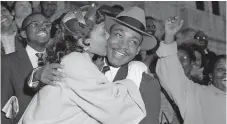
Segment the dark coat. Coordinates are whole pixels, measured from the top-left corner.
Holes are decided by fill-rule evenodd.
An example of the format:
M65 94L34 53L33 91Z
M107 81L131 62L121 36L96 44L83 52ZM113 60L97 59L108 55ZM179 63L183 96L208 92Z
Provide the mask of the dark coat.
M18 98L19 104L19 112L16 117L16 119L12 122L17 123L25 110L31 99L34 94L34 93L30 88L26 87L28 85L23 85L27 82L29 73L31 73L33 69L31 62L25 49L6 55L2 56L1 69L2 73L1 74L1 109L4 106L11 96L15 96ZM10 119L6 119L5 117L5 113L1 113L2 124L8 124L12 123Z

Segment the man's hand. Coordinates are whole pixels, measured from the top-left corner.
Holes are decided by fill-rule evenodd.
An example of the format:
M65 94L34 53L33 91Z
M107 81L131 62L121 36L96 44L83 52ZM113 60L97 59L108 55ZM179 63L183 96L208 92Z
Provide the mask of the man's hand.
M63 65L55 63L51 63L53 64L48 64L44 66L38 70L34 73L34 79L32 80L39 81L40 81L45 84L50 85L55 85L55 81L61 81L64 76L65 78L65 74L57 70L58 69L63 69Z
M170 17L167 21L166 19L165 26L165 44L170 44L174 42L174 37L179 30L180 30L183 25L183 20L181 20L177 17Z

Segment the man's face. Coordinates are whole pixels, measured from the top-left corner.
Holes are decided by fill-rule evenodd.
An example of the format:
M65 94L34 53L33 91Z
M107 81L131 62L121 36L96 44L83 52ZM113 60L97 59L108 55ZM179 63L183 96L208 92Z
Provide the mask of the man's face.
M155 21L156 20L148 19L146 21L146 32L152 35L155 35L156 30Z
M215 86L219 89L225 92L226 92L226 59L222 58L224 59L220 59L215 65L212 75L212 80Z
M28 42L32 42L34 44L40 45L44 45L49 41L50 37L50 33L51 23L47 21L47 20L44 16L40 14L37 14L30 17L29 22L28 20L25 27L26 33L26 37L27 35Z
M107 51L107 57L110 64L115 67L119 67L131 61L138 53L140 49L140 45L142 41L142 35L131 29L125 26L118 24L116 24L112 29L108 40Z
M14 12L15 12L15 16L18 17L26 17L32 13L32 8L31 4L27 1L17 1L15 5Z
M200 36L196 37L197 42L198 40L197 44L204 49L206 49L208 45L208 40L206 36Z
M188 77L190 76L191 68L192 68L192 64L190 58L188 54L185 50L179 49L178 52L178 57L183 68L185 73Z
M13 21L13 17L9 11L3 6L1 6L1 24L2 28L6 28L10 26L11 24L12 26Z
M55 1L43 1L41 5L41 9L43 10L41 10L43 14L47 17L51 17L55 12L57 8L57 2Z

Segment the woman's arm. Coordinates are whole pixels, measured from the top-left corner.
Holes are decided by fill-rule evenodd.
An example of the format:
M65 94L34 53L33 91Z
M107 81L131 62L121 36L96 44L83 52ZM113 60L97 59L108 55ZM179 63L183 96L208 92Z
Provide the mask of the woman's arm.
M105 76L101 73L95 65L86 54L75 52L68 55L62 60L62 64L66 65L62 71L68 76L64 79L67 86L76 95L69 99L71 99L83 109L87 113L94 118L103 123L139 123L145 116L145 111L144 104L139 91L136 85L129 79L121 81L114 82L109 82Z

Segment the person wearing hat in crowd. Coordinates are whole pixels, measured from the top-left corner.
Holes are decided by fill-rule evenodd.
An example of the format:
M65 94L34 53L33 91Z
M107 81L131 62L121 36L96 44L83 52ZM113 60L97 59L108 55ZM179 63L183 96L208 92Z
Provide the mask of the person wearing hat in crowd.
M212 85L206 86L200 85L196 83L189 79L184 72L184 70L178 57L177 43L174 41L174 37L183 25L183 20L181 20L177 17L173 17L166 21L165 26L166 35L164 43L162 41L158 50L157 49L157 54L159 58L156 69L156 71L160 81L160 83L177 105L179 107L180 113L184 121L184 124L226 124L226 109L225 111L226 105L226 56L221 56L215 59L213 66L210 66L213 71L209 73L212 78Z
M137 124L145 117L146 113L145 107L137 85L128 77L127 79L114 82L110 82L92 61L92 58L95 54L103 56L107 54L106 48L107 44L107 37L105 28L104 19L99 19L99 12L96 13L98 14L92 13L97 10L88 8L88 10L79 10L71 12L65 15L62 21L63 22L65 34L64 41L66 48L60 51L54 51L64 53L61 63L65 66L61 71L65 73L64 81L58 82L56 86L52 86L48 85L42 88L34 97L28 107L23 116L18 124L23 124L30 123L41 124L45 123L52 124L70 124L74 123L79 124L97 124L101 123L110 124ZM83 18L82 13L86 13ZM96 8L92 4L92 8Z
M125 79L126 77L130 77L136 83L139 88L144 102L146 107L147 115L140 123L145 124L151 123L158 124L159 113L160 109L160 85L157 79L153 78L149 74L143 73L148 71L148 67L141 62L137 61L132 61L137 54L138 54L140 50L148 50L153 48L157 43L156 39L151 35L145 32L146 28L145 19L145 12L141 8L134 6L136 7L131 7L126 9L122 12L116 16L116 18L107 16L106 23L107 29L109 29L110 35L107 41L107 56L105 60L105 66L102 70L107 69L107 72L105 72L105 76L107 77L109 81L113 81L114 82L118 80ZM34 82L39 81L39 83L43 83L52 85L55 83L52 81L58 81L62 79L61 77L62 73L60 72L53 72L49 65L46 65L41 68L33 71L33 76L32 74L30 79L29 84Z
M2 123L5 124L17 123L24 112L27 106L34 95L34 92L24 85L27 81L27 78L34 68L37 68L39 65L39 58L38 54L43 54L45 51L45 44L49 41L50 37L50 29L51 23L47 21L45 17L38 13L34 13L36 14L32 14L25 18L22 24L22 29L21 34L28 44L25 48L8 55L2 57L1 68L2 72L1 77L1 104L2 114L1 112ZM13 105L13 108L10 107Z

